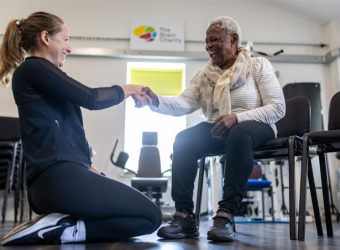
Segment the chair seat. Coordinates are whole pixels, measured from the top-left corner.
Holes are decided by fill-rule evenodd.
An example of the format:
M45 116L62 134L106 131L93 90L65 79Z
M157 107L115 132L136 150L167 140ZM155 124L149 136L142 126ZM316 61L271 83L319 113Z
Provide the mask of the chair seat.
M15 143L16 142L8 141L0 141L0 147L6 147L13 148Z
M168 178L164 177L157 177L159 178L154 177L150 178L146 177L132 177L131 179L131 183L132 187L133 187L140 190L141 191L143 191L143 188L148 189L146 188L150 187L154 190L156 190L156 189L161 192L166 192L167 186Z
M310 141L310 145L322 143L335 142L339 142L340 140L340 130L326 130L328 131L323 131L313 132L308 134L308 137Z
M286 137L284 138L277 138L269 141L264 144L256 149L254 153L254 158L257 159L263 159L261 160L267 159L276 158L283 155L287 155L288 151L288 138Z
M279 137L281 138L276 138L268 141L264 144L257 148L254 153L254 159L269 160L267 159L271 160L287 156L288 154L288 150L289 138L287 137ZM300 155L299 150L302 154L302 138L298 136L295 135L294 138L295 148L296 152L295 153L296 155Z
M14 153L13 154L13 150L9 150L5 149L7 150L1 150L0 148L0 156L3 157L1 158L6 157L10 159Z
M270 187L271 183L270 181L266 180L249 179L247 183L247 190L258 189L260 189Z
M279 137L281 138L276 138L268 141L256 149L259 150L265 150L269 148L270 149L274 147L280 147L284 146L288 144L288 138L286 137Z
M8 166L10 163L11 162L10 159L8 159L4 158L6 159L0 159L0 166L5 165L3 166Z

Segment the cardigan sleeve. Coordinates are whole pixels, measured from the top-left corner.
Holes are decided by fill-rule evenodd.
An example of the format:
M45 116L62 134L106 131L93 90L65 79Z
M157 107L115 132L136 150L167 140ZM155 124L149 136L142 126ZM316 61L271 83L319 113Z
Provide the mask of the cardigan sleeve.
M253 120L263 122L267 124L274 124L285 116L285 101L282 89L275 74L275 72L270 62L265 58L261 57L256 60L252 67L252 74L255 81L261 98L262 106L242 112L236 114L237 116L238 122Z
M189 85L179 96L175 97L170 97L158 95L159 105L158 107L150 106L151 110L159 113L169 115L176 116L180 116L189 114L199 109L199 83L198 79L203 76L201 72L197 72L191 79Z

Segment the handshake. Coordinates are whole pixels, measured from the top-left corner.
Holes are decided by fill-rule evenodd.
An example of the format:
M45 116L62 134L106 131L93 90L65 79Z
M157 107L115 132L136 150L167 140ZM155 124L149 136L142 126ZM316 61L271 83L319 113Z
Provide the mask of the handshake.
M147 105L151 106L152 105L158 107L159 105L159 103L157 95L154 93L153 93L151 89L147 87L142 87L140 92L138 94L138 92L132 95L133 100L134 98L135 103L135 107L139 108L143 107Z

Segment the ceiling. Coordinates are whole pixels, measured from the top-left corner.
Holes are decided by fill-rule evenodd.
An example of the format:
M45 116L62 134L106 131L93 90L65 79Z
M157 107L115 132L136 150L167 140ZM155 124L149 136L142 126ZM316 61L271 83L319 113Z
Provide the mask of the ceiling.
M333 20L340 22L340 0L258 0L264 3L275 7L280 9L302 17L315 23L322 25L324 25Z
M228 1L241 2L258 1L268 5L279 9L283 11L287 11L295 15L299 16L317 24L324 25L333 20L340 22L340 0L171 0L172 2L195 1ZM48 1L52 2L61 1L73 2L92 1L100 2L101 1L105 2L110 1L116 2L125 1L123 2L129 1L133 2L134 1L171 1L169 0L44 0L44 2ZM0 2L12 1L14 0L0 0Z

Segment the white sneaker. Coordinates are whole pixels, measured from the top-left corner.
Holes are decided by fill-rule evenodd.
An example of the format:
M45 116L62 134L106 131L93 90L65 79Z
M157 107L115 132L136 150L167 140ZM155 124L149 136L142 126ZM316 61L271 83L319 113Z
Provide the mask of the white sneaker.
M45 244L60 244L61 242L60 237L64 230L68 227L76 225L77 221L76 219L66 214L54 213L43 215L39 216L32 220L24 223L16 227L7 234L1 241L1 245L5 246L14 245L22 245Z

